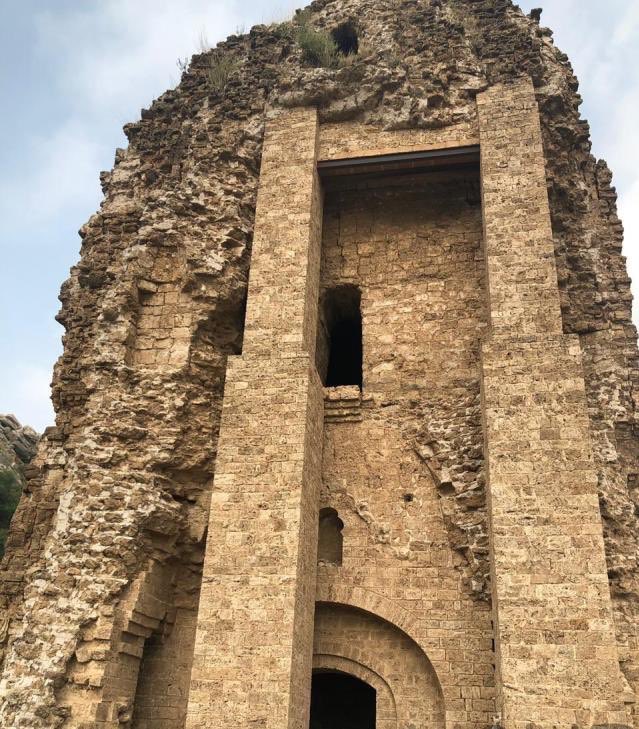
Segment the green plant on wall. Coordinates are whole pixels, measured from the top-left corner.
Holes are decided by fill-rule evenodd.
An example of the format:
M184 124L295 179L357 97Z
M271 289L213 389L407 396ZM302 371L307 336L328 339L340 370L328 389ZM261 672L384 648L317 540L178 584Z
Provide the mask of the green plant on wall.
M302 12L297 15L295 37L298 44L302 50L304 62L316 67L334 68L340 65L340 57L338 47L332 36L328 31L315 29L310 24L310 18L308 12Z
M232 73L237 69L238 65L236 60L227 56L211 56L209 64L208 73L209 84L215 91L222 91L226 85Z
M326 68L339 68L354 64L361 55L370 55L370 49L360 42L356 23L351 20L342 23L331 30L313 27L311 23L311 14L307 11L298 12L292 23L286 24L286 32L292 32L293 37L302 50L303 61L309 65Z
M22 485L19 478L13 470L10 469L0 470L0 556L4 556L4 551L5 543L11 519L17 507L22 491Z

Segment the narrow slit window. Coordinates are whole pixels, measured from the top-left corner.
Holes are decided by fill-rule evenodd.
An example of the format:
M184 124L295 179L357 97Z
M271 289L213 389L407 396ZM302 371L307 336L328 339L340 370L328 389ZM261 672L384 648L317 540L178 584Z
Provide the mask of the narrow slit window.
M361 293L357 287L348 285L336 287L327 291L324 297L322 312L321 340L318 344L318 369L327 387L357 386L362 390L363 380L363 348L361 302Z
M325 508L320 511L319 520L318 555L318 563L337 565L341 565L343 556L343 532L344 525L336 510L331 508Z

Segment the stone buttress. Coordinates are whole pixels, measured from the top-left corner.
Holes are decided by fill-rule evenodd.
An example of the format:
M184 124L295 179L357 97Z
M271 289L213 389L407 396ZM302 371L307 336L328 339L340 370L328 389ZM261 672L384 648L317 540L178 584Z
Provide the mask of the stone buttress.
M217 726L228 728L255 725L276 729L307 729L310 695L323 395L314 364L321 229L321 199L316 167L317 115L314 109L285 113L268 124L262 160L243 354L231 360L228 368L200 606L187 724L190 729Z
M591 444L579 338L563 334L538 110L531 82L525 80L513 85L493 87L478 97L486 255L492 331L483 348L483 402L487 464L499 698L504 728L513 729L536 726L630 725L627 703L633 696L619 668Z

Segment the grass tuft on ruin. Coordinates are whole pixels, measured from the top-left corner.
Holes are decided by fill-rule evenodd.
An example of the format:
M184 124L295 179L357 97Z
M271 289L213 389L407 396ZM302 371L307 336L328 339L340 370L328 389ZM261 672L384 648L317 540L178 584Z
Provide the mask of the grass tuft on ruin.
M322 32L309 27L303 27L299 29L297 36L298 43L302 49L304 62L316 67L333 68L339 66L339 59L336 44L328 33Z
M238 62L230 56L211 56L209 63L208 74L209 83L211 88L216 91L222 91L225 87L230 77L238 69Z

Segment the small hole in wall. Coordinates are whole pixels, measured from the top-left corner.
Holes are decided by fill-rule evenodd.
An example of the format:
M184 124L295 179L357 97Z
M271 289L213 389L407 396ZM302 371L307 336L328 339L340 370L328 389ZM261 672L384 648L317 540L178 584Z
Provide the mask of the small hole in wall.
M411 493L407 493L403 495L403 499L405 503L412 503L414 500L414 495Z
M441 496L451 496L456 494L455 488L452 483L448 482L444 482L439 485L438 489Z
M340 53L345 56L358 53L359 49L359 43L357 31L353 23L349 21L340 25L332 31L332 36Z

